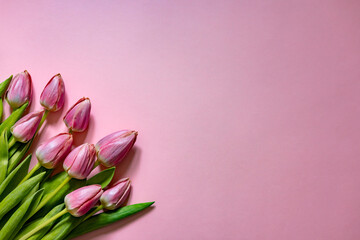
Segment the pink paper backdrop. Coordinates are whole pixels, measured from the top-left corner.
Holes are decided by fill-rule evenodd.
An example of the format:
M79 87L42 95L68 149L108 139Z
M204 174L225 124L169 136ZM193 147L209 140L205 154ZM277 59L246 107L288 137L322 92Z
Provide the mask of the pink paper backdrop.
M79 240L122 239L176 239L321 240L360 240L360 67L360 1L318 1L310 0L288 1L109 1L1 1L0 16L0 76L3 80L9 75L27 69L33 77L35 89L33 109L39 109L38 97L43 87L53 74L60 72L66 82L67 108L82 96L91 97L93 107L90 131L77 137L77 145L83 141L94 142L106 134L123 128L138 129L139 137L135 148L118 170L117 176L131 176L134 188L130 203L157 200L154 208L111 226L79 238ZM65 111L50 116L39 142L65 129L60 119Z

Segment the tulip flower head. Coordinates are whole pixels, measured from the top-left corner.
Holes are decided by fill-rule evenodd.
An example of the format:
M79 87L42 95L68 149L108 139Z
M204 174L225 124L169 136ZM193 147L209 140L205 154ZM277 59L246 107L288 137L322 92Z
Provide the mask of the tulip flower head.
M104 208L109 210L113 210L119 207L124 204L130 193L131 185L130 187L130 182L129 178L125 178L120 180L114 184L106 190L105 190L100 199L101 203Z
M79 217L84 215L85 214L92 208L97 204L103 192L101 185L94 184L94 185L85 186L75 190L67 195L65 197L64 201L68 212L72 215L76 217Z
M33 112L28 114L23 117L14 124L11 128L11 132L13 136L16 140L20 142L25 143L32 139L37 130L38 127L41 121L44 111L42 110L43 111Z
M85 143L77 147L70 152L65 159L63 165L64 169L68 174L71 177L78 179L84 179L89 175L93 168L95 161L96 157L96 153L94 145L92 144Z
M47 84L41 94L40 98L40 102L43 107L48 110L54 112L59 110L63 107L65 99L65 87L64 82L60 74L56 74L58 75L53 76Z
M71 150L71 148L73 141L73 137L71 134L67 133L61 133L51 138L43 143L37 148L36 152L36 156L40 164L44 167L50 169L52 169L58 165L68 154Z
M99 141L98 142L95 147L97 152L98 160L101 164L107 167L111 167L116 165L122 161L133 146L136 140L138 134L136 131L126 130L123 130L116 132L106 136Z
M12 109L15 109L19 107L25 103L28 102L30 103L32 98L32 82L30 74L26 71L26 70L16 75L12 80L8 88L6 96L6 99Z
M72 131L77 132L81 132L85 131L88 126L89 122L91 107L90 99L88 98L81 98L75 105L70 108L64 117L64 122L69 130Z

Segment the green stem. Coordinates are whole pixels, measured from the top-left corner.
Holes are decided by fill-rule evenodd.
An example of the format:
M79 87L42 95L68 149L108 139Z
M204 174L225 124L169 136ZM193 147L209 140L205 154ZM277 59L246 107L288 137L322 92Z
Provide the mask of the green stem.
M92 216L98 212L103 209L103 205L99 205L95 210L88 214L87 215L82 221L83 223L85 221Z
M69 182L72 179L68 174L67 178L65 178L63 182L53 191L44 198L37 207L34 212L35 213L39 210L44 206L45 206L47 202L51 200L60 190L65 184Z
M49 110L45 109L44 113L38 127L37 131L39 131L41 127L46 119L49 113Z
M17 141L12 135L8 144L8 149L10 149Z
M40 230L44 227L52 222L58 218L62 216L68 212L66 208L60 212L44 222L39 225L29 232L19 239L20 240L25 240L27 239Z
M19 184L23 183L24 182L32 176L41 166L39 162L32 168L32 169L23 179Z

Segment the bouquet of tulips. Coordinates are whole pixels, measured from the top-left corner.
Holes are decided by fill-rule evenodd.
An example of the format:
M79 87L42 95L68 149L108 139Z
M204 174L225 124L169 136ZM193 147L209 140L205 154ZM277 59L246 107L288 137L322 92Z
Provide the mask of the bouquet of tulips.
M0 120L2 119L4 98L12 110L11 114L0 124L0 240L34 240L39 239L50 240L70 239L105 226L151 206L155 202L148 202L124 206L131 189L129 178L124 178L117 181L112 181L116 165L123 160L134 144L137 137L137 131L122 130L104 137L95 144L85 143L77 147L73 147L74 132L83 132L88 128L91 105L89 98L82 98L69 109L63 119L68 131L57 135L40 144L36 151L37 164L29 171L31 154L26 155L34 140L39 133L49 113L57 111L64 106L64 97L65 87L64 82L60 74L53 76L43 90L40 99L43 110L28 113L24 115L32 99L32 81L29 73L25 71L0 83ZM93 169L100 164L107 169L89 178ZM54 175L53 170L62 164L64 171Z

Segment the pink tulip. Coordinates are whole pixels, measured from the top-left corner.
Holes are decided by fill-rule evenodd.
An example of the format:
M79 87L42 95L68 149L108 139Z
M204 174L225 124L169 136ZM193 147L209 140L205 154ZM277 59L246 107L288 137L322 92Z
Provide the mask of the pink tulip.
M60 74L56 74L58 75L53 76L47 84L44 89L40 97L40 102L43 107L48 110L54 112L59 110L63 107L65 99L65 87L64 82Z
M64 168L67 172L69 176L78 179L84 179L89 175L93 168L95 162L96 154L95 148L93 144L90 144L86 143L77 147L71 151L65 159L63 165Z
M126 130L122 130L111 134L103 138L97 143L95 147L97 152L98 159L101 163L103 165L107 167L111 167L116 165L121 162L130 150L134 144L136 140L138 134L136 131Z
M41 121L44 111L42 110L43 111L33 112L28 114L23 117L14 124L11 128L11 132L13 136L17 141L25 143L32 139Z
M16 109L22 105L26 102L31 102L32 96L32 82L30 74L26 71L26 70L16 75L12 80L7 91L6 98L7 102L8 102L12 109Z
M130 182L129 178L125 178L120 180L114 184L106 190L105 190L100 199L101 203L104 208L109 210L113 210L121 206L126 200L130 193L131 185L130 187Z
M43 143L38 147L36 152L36 156L40 164L44 167L50 169L52 169L58 165L68 154L71 150L71 148L73 141L73 137L71 134L67 133L61 133L51 138Z
M91 106L90 99L88 98L81 98L75 105L70 108L64 117L64 121L67 127L72 131L77 132L81 132L85 131L88 126L89 122Z
M68 212L72 215L76 217L79 217L84 215L85 214L98 203L99 200L101 195L102 195L103 191L100 185L94 184L96 185L93 185L85 186L75 190L67 195L65 197L64 201Z

